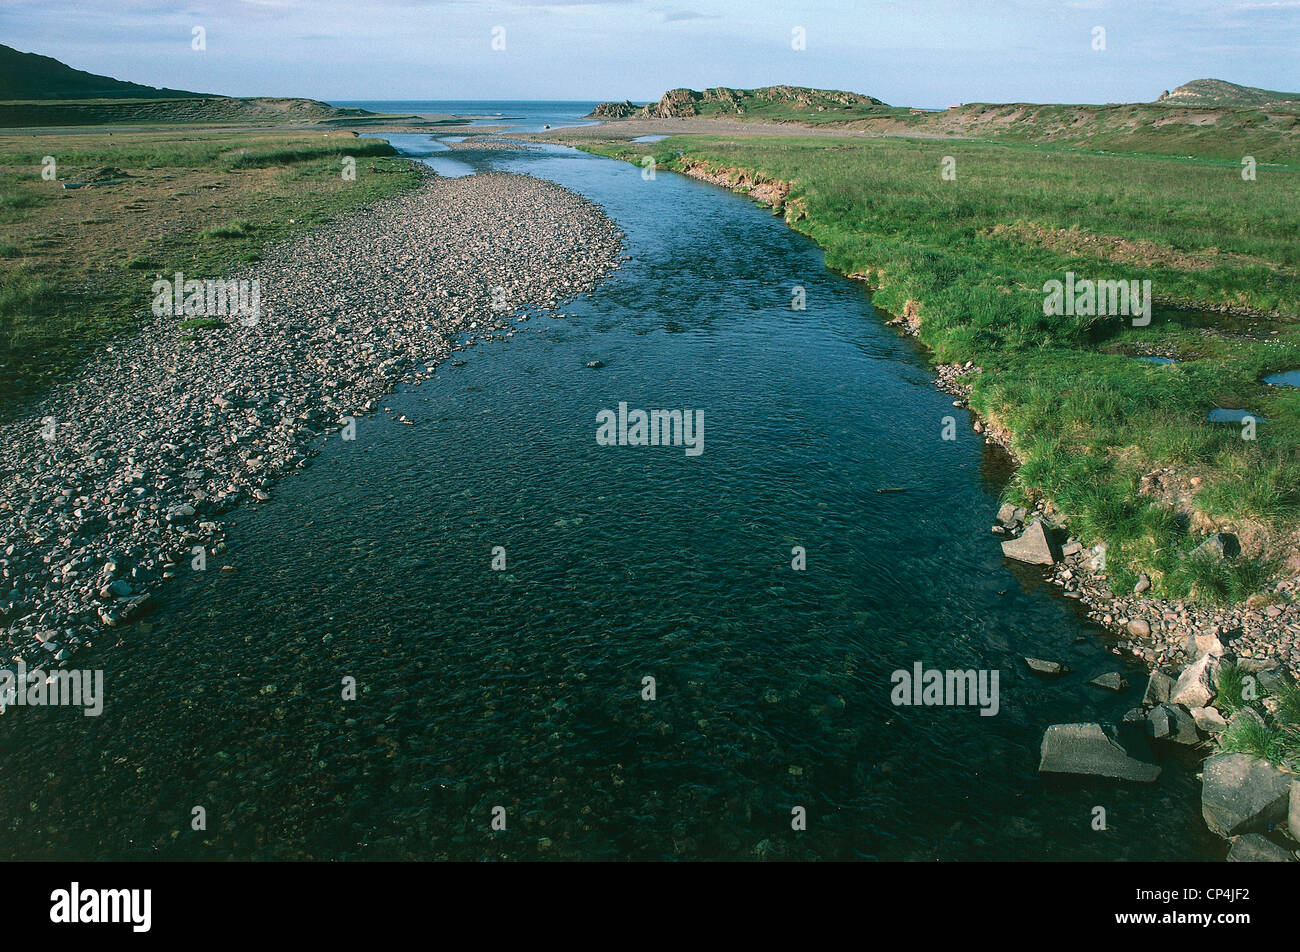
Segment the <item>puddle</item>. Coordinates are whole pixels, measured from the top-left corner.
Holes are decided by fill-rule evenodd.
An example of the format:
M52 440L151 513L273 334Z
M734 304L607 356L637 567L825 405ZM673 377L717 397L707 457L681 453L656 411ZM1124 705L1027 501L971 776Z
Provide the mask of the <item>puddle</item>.
M1174 360L1170 358L1158 356L1140 356L1136 358L1138 361L1161 365L1171 365L1176 364Z
M631 140L631 142L638 143L651 143L661 141L669 137L666 135L644 135Z
M1238 409L1232 409L1214 408L1207 416L1208 422L1239 424L1245 422L1247 417L1258 423L1268 422L1267 418L1255 413Z
M1295 370L1285 371L1269 375L1263 378L1264 383L1274 386L1278 386L1300 388L1300 368Z

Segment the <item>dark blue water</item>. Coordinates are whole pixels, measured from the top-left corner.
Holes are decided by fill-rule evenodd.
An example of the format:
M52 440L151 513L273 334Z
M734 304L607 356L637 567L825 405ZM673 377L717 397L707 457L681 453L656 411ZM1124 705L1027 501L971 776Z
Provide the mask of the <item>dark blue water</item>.
M5 857L181 858L1188 859L1223 855L1201 820L1193 765L1172 761L1152 788L1037 776L1041 732L1051 723L1120 718L1141 691L1116 696L1084 684L1108 669L1142 680L1038 573L1005 563L989 530L1006 470L937 389L915 344L881 325L863 288L826 270L819 249L751 202L711 186L558 147L528 152L471 152L462 161L550 178L599 202L627 233L629 262L598 290L550 317L519 324L515 338L472 348L466 363L385 401L417 425L369 417L352 444L330 439L312 467L280 484L272 502L241 514L229 537L236 574L196 573L170 587L159 610L95 660L107 669L108 707L99 719L48 707L0 718L0 826ZM706 451L694 459L677 447L598 446L595 415L626 400L632 407L702 409ZM893 706L891 672L913 666L999 670L1001 709ZM1078 673L1050 683L1026 673L1022 655L1062 660ZM341 700L345 677L360 681L358 700ZM946 416L958 418L957 440L940 439ZM806 548L806 571L791 569L792 547ZM207 830L191 830L193 807L206 808ZM807 809L807 830L791 830L793 808ZM791 309L793 286L806 289L807 310ZM506 570L491 570L492 547L506 549ZM1106 808L1107 830L1092 829L1094 807ZM642 699L644 677L656 679L657 699ZM506 830L491 828L496 806L506 809Z

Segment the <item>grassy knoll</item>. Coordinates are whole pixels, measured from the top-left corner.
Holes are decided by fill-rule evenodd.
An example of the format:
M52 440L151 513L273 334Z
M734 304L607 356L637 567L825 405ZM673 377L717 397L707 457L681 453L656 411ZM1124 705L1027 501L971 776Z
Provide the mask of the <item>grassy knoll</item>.
M944 362L974 361L984 370L973 381L972 406L1008 432L1022 465L1008 494L1018 502L1045 496L1087 543L1107 541L1109 573L1116 590L1127 590L1145 569L1158 596L1228 602L1246 598L1278 569L1300 570L1296 529L1300 515L1300 390L1261 385L1262 374L1300 367L1300 166L1259 167L1257 181L1243 181L1239 164L1226 159L1094 154L1022 144L893 139L719 138L680 135L657 143L606 143L585 149L634 161L649 153L665 168L698 168L790 183L783 207L787 222L825 247L829 266L871 281L877 306L894 314L920 313L919 338ZM1149 327L1134 327L1126 318L1044 316L1044 282L1069 272L1093 280L1150 279L1154 297L1170 302L1251 309L1254 317L1158 310ZM1206 533L1229 524L1241 535L1246 555L1224 565L1189 557ZM1215 407L1248 409L1268 418L1249 441L1240 426L1206 423L1206 412ZM1174 366L1138 362L1134 356L1154 352L1178 357ZM941 179L943 157L956 159L956 181ZM1176 472L1148 478L1165 466Z
M362 204L392 195L415 185L416 175L405 163L388 158L394 151L383 140L362 140L344 132L213 131L178 128L154 131L97 131L85 134L0 134L0 419L6 418L112 338L129 331L148 308L154 274L171 275L177 269L196 279L217 277L238 264L257 260L265 246ZM63 183L87 180L99 169L121 170L101 177L123 179L122 184L65 190ZM57 161L57 181L46 181L40 173L45 155ZM356 157L356 180L345 181L341 173L344 156Z

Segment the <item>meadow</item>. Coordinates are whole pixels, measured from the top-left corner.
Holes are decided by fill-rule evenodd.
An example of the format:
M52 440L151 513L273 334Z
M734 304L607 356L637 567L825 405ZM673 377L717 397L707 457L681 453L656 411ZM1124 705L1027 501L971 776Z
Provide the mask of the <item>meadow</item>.
M1021 464L1007 497L1020 504L1046 499L1085 544L1107 542L1110 583L1122 593L1146 571L1154 595L1222 603L1249 598L1279 572L1300 573L1300 389L1265 385L1262 376L1300 366L1300 165L1259 164L1251 181L1223 143L1203 157L1124 154L1024 143L888 138L726 138L684 134L655 143L609 142L582 147L634 162L652 154L662 169L703 168L716 175L789 185L780 210L789 224L824 247L828 266L870 282L877 310L919 315L919 338L938 363L977 363L970 403L981 416L1006 432ZM1150 280L1158 305L1149 327L1114 316L1044 315L1044 283L1070 273L1096 280ZM1190 555L1206 534L1229 528L1242 539L1243 557L1223 563ZM1255 428L1206 421L1212 408L1246 409L1259 420ZM1138 356L1168 356L1175 363L1144 363Z
M347 132L206 129L191 127L140 130L107 127L83 133L0 134L0 389L0 420L11 418L52 384L66 378L90 355L131 330L148 312L152 280L180 270L196 278L219 277L238 265L258 261L267 246L361 206L413 187L418 176L383 140L360 139ZM64 183L88 182L98 176L121 184L65 189ZM343 177L346 157L356 160L354 179ZM53 158L54 179L43 177L47 156Z

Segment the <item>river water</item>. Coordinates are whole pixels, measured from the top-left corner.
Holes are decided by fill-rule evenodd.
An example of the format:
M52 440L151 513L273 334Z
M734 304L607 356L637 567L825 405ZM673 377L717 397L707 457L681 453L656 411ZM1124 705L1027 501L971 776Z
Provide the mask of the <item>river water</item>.
M1105 636L1034 572L1005 563L989 530L1006 470L932 382L918 347L882 324L863 288L826 270L818 248L742 197L669 173L645 181L638 167L551 145L534 151L456 152L456 162L548 177L600 203L627 233L630 261L598 290L551 316L520 323L513 339L471 347L464 363L384 401L416 423L405 427L383 413L361 421L356 441L327 440L313 466L279 484L272 502L236 515L225 557L238 571L194 573L173 583L148 621L123 629L125 643L76 660L106 669L108 705L97 719L69 709L14 709L0 717L0 854L5 858L185 859L792 858L1139 860L1221 858L1222 849L1201 822L1194 764L1170 759L1154 787L1038 777L1038 741L1049 723L1117 719L1140 699L1143 674L1110 653ZM705 449L597 445L596 413L619 406L703 411ZM999 671L999 709L893 706L891 672L924 667ZM1027 673L1024 654L1064 661L1077 673L1051 683ZM1124 670L1135 687L1116 696L1084 683L1105 671ZM429 153L427 138L394 136L394 144ZM956 440L940 439L946 415L959 418ZM358 680L358 700L342 700L344 678ZM506 569L492 569L492 547L505 547ZM806 310L791 308L795 285L806 289ZM791 568L793 547L805 548L806 570ZM806 830L791 829L794 808L806 810Z

